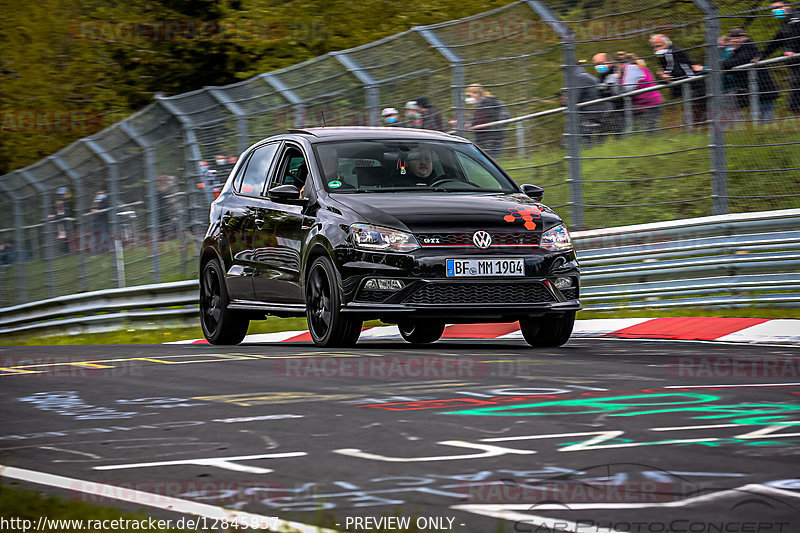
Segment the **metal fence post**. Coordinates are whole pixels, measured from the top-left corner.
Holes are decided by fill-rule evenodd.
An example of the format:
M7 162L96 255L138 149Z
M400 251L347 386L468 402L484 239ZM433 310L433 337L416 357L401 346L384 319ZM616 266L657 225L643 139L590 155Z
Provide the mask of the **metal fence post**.
M125 121L119 123L121 131L126 135L143 150L145 163L144 174L147 182L146 187L147 193L147 204L149 212L150 238L152 258L152 268L153 282L158 284L161 280L159 244L160 240L159 227L161 208L157 190L157 178L154 149L153 145L137 133L132 126ZM173 212L170 216L174 216Z
M687 131L691 133L694 129L694 122L692 106L693 106L690 83L685 83L681 85L681 93L683 101L683 120Z
M44 241L43 249L45 262L46 280L45 284L47 297L51 298L55 297L55 285L54 262L53 252L54 250L54 240L53 221L50 216L51 212L50 193L48 189L42 184L37 181L27 170L23 169L18 172L27 183L33 187L40 196L41 200L42 216L42 222Z
M748 69L748 81L749 99L751 114L751 119L754 124L758 123L760 119L760 97L758 84L756 67L752 67Z
M171 102L164 97L156 96L156 102L162 106L165 111L175 117L177 121L181 124L184 136L186 165L187 189L187 194L190 199L190 210L192 206L191 197L194 190L189 182L190 177L198 178L204 181L204 176L200 169L200 163L202 156L199 147L199 143L194 131L192 121ZM205 197L209 206L213 199L212 191L208 187L204 187ZM191 220L189 225L193 225L195 221Z
M695 4L699 7L704 14L706 51L706 61L711 70L708 76L707 91L709 97L710 131L711 135L710 144L711 152L712 188L713 215L729 213L727 185L727 169L725 132L722 121L723 102L722 87L722 74L720 62L719 48L713 44L721 34L718 7L708 0L694 0Z
M625 133L630 133L634 130L633 119L633 115L632 98L628 96L623 98L624 104L625 126Z
M540 17L562 40L562 45L564 80L563 84L567 99L566 122L566 143L568 170L567 180L570 191L570 200L571 226L576 229L581 229L584 225L584 205L582 185L582 177L580 116L578 106L578 92L579 88L577 75L580 67L577 62L575 43L575 36L573 30L566 24L540 0L528 0L527 3Z
M292 105L295 111L295 127L300 128L304 127L306 114L305 101L301 98L292 90L287 86L278 77L273 74L263 74L259 77L267 83Z
M17 279L18 303L24 303L27 301L26 288L26 270L22 265L25 256L24 235L23 197L16 192L10 189L0 179L0 190L10 198L13 204L15 229L14 246L15 256L14 260L17 270Z
M247 121L247 115L240 106L231 100L224 92L214 88L207 87L206 89L211 97L213 98L229 112L236 117L237 127L237 132L238 148L240 153L244 152L249 145L249 137Z
M55 154L48 157L69 179L74 189L77 200L76 212L85 213L89 210L89 204L84 195L84 191L83 182L80 175L70 167L66 163L59 155ZM89 291L87 266L86 261L86 251L85 240L86 234L85 217L80 214L76 216L76 226L78 233L78 243L79 247L78 254L79 270L78 275L80 291Z
M420 36L441 54L450 64L452 81L451 88L453 107L455 111L456 129L459 131L464 131L466 127L463 99L464 99L463 92L466 87L466 83L464 74L463 61L459 55L445 44L430 28L424 27L413 27L412 30L417 32Z
M352 74L362 83L365 91L366 106L369 111L369 121L371 126L376 126L380 125L380 107L379 92L377 83L368 72L367 72L351 57L344 52L332 52L329 54L336 59Z
M118 161L107 152L95 141L88 138L84 138L79 141L85 144L89 150L93 153L105 164L108 171L108 196L110 200L110 228L111 240L110 244L116 256L115 242L120 236L118 214L121 201L118 180ZM124 273L119 262L115 260L113 282L118 287L125 287Z

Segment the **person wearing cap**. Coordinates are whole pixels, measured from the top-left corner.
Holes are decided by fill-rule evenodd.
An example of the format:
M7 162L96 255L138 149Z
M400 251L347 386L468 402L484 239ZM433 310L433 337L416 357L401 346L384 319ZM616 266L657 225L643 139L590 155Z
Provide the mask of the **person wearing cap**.
M392 107L387 107L382 110L381 114L383 118L384 122L386 126L395 127L403 125L400 122L398 117L399 113L397 109Z
M782 1L771 2L772 14L781 21L781 26L773 38L767 45L762 53L751 61L756 62L763 58L767 58L779 49L784 48L783 56L792 56L800 53L800 16L794 14L790 5ZM787 104L790 111L795 114L800 114L800 63L792 60L789 69L789 81L790 91Z
M419 107L416 102L412 100L406 103L404 107L405 111L405 117L406 127L415 128L422 128L423 123L422 119L422 115Z
M730 57L720 63L722 70L729 71L737 66L749 63L760 56L758 48L749 38L744 28L732 28L729 33L727 39L727 45L732 49ZM757 71L757 78L759 98L759 113L762 123L771 121L774 114L775 101L778 97L777 87L768 69L760 68ZM748 108L750 104L749 89L749 77L747 71L739 69L725 74L732 75L731 87L726 91L725 109L741 110Z
M442 111L430 103L427 97L421 96L414 101L421 115L423 129L439 131L443 131Z

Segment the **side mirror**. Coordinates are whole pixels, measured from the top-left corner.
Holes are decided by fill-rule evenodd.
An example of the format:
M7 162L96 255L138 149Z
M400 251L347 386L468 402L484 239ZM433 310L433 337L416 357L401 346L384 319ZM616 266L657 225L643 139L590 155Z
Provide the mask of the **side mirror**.
M304 200L300 198L300 188L299 190L295 184L286 184L274 187L268 190L268 198L279 203L303 203Z
M543 197L544 191L541 187L535 185L529 184L523 184L521 187L522 192L531 198L538 202L541 202Z

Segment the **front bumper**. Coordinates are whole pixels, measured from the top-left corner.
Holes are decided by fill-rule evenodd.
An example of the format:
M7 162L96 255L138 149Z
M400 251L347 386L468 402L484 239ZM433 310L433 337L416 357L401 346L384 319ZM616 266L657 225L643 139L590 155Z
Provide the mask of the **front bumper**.
M579 310L579 268L573 251L559 253L525 250L523 254L506 250L502 252L466 253L424 251L417 254L388 254L356 253L340 264L345 298L343 312L356 314L364 318L380 318L390 321L401 317L432 318L453 322L464 321L512 321L534 316L557 315ZM453 278L445 275L445 262L449 257L477 257L485 258L506 256L523 257L525 264L525 277L513 277ZM387 278L400 280L404 286L396 292L365 289L365 284L370 278ZM573 282L572 287L560 290L552 282L558 277L570 277Z

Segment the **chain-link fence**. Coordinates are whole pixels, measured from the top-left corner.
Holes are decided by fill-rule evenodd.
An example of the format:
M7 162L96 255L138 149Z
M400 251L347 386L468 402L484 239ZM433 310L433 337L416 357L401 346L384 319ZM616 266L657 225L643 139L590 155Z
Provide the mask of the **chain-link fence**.
M0 306L99 289L196 278L197 250L207 223L208 206L241 152L253 142L296 126L381 125L383 107L405 111L408 103L424 97L440 111L441 129L470 137L499 160L519 183L535 183L546 188L545 200L575 228L596 228L724 213L800 207L800 153L796 149L800 119L800 58L781 54L800 50L800 24L786 4L787 18L746 1L623 0L573 3L522 1L474 17L410 30L364 46L331 54L231 85L160 98L142 111L35 164L0 177L0 200L7 214L0 228ZM773 40L780 27L782 40Z

